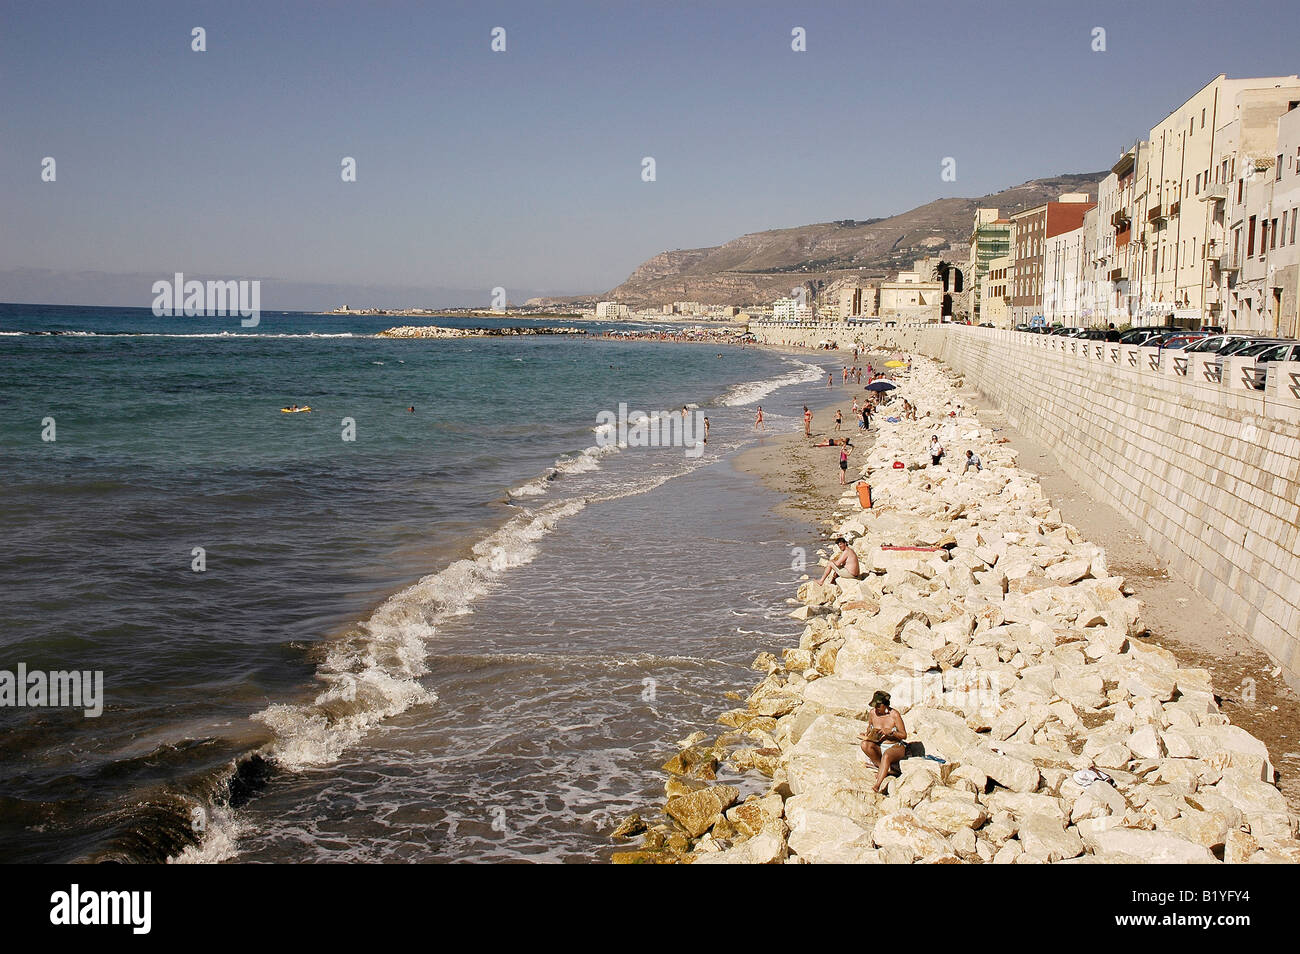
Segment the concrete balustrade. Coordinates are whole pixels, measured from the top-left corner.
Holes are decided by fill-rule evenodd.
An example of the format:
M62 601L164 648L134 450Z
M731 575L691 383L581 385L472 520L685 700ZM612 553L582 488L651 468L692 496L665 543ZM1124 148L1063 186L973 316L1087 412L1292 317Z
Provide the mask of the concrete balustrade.
M1099 499L1111 501L1170 566L1258 642L1282 666L1293 684L1300 683L1300 362L1268 364L1263 389L1256 388L1261 369L1249 358L1218 359L1214 356L974 327L929 325L893 328L849 328L836 338L842 348L923 354L942 360L1006 413L1011 425L1048 446L1064 469ZM779 328L759 332L759 340L782 340Z

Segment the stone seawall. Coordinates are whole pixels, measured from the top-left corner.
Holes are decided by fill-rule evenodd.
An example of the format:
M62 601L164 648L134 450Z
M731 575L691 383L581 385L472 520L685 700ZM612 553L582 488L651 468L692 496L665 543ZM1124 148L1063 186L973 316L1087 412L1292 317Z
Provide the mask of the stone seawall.
M1059 464L1094 496L1112 502L1170 567L1264 648L1295 686L1300 678L1300 363L1273 364L1262 391L1254 388L1258 375L1249 360L1229 359L1218 369L1204 356L963 326L922 327L845 331L841 346L916 352L944 361L1005 413L1013 427L1050 447ZM807 332L817 340L833 336L825 328Z

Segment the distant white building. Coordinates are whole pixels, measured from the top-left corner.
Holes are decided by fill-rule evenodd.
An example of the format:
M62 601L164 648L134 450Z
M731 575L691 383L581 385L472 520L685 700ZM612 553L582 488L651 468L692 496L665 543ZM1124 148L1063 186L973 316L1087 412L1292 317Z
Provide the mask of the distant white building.
M611 301L603 301L596 304L595 318L600 319L615 320L622 319L626 319L630 317L630 310L627 305Z
M776 300L773 305L773 319L777 321L811 321L813 317L812 308L795 298L782 298Z

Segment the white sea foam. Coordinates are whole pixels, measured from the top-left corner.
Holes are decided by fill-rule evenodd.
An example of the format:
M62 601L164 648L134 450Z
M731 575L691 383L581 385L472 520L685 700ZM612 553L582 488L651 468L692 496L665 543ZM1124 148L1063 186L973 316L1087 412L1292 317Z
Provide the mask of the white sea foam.
M538 553L537 543L561 521L585 508L585 501L575 500L519 514L473 548L474 558L457 561L392 596L352 632L333 644L316 674L326 687L307 705L272 705L253 716L271 727L275 737L267 752L280 765L292 770L332 763L374 725L415 705L437 701L418 681L427 671L427 641L435 636L439 620L472 612L472 604L491 589L502 572L531 562Z
M780 388L790 385L820 380L824 372L820 367L792 358L790 362L798 367L778 377L734 385L718 402L724 406L742 406L755 403Z
M600 424L591 428L600 443L588 447L578 453L557 458L551 470L547 473L509 491L510 497L524 497L539 496L545 494L556 477L563 475L573 475L590 472L599 468L599 459L609 454L618 452L620 448L612 442L617 428L612 424Z
M206 825L202 841L199 845L187 847L177 855L166 860L171 864L211 864L228 860L238 854L238 840L250 827L246 819L241 818L240 813L224 805L206 807Z

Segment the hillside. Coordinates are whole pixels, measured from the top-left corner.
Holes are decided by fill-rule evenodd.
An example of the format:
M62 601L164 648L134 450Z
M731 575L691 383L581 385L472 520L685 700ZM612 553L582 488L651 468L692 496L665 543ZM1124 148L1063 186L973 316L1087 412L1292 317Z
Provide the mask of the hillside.
M1096 198L1096 186L1106 172L1043 177L981 198L943 198L888 218L862 221L844 220L747 234L720 246L660 253L638 266L622 284L602 295L563 299L533 299L528 303L547 306L580 304L606 298L642 308L682 299L710 304L748 304L766 302L790 292L791 288L809 281L827 283L847 276L880 277L906 267L915 259L949 250L964 261L975 208L996 207L1004 215L1053 199L1063 192L1085 192Z

